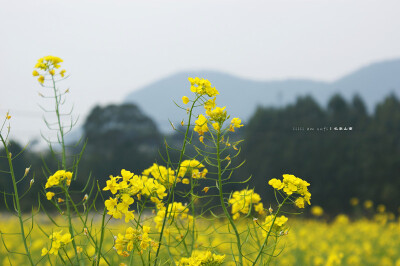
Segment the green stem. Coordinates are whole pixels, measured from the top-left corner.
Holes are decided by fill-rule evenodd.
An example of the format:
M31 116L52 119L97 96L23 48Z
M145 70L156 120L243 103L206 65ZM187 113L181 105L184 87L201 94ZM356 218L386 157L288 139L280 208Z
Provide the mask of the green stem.
M67 170L66 163L66 154L64 138L64 133L60 115L60 109L59 111L60 105L59 97L57 94L57 89L54 77L52 74L52 79L54 95L55 103L55 110L58 124L61 142L62 148L62 166L63 170ZM69 231L71 235L73 248L74 248L75 254L79 265L81 265L77 251L76 244L74 237L74 231L72 223L70 205L69 201L70 199L68 191L68 187L64 187L64 191L66 198L67 214L69 226Z
M286 201L289 197L290 196L286 196L286 197L281 204L280 203L277 211L278 212L276 212L269 230L262 246L261 247L255 260L253 263L253 265L256 265L256 263L261 255L263 250L267 244L268 243L268 239L272 231L272 229L273 227L278 214L279 214L280 210Z
M26 253L27 256L31 265L34 265L28 246L26 240L24 229L23 221L21 211L20 202L15 175L13 167L11 155L5 142L5 141L0 133L0 137L4 147L8 161L10 172L12 179L15 197L15 201L17 209L18 217L20 225L21 235Z
M191 203L192 211L192 217L193 215L192 224L192 236L191 253L192 253L194 248L195 238L195 220L196 222L195 215L195 209L194 202L196 198L195 197L193 193L194 189L194 180L191 176L191 186L192 204ZM191 254L187 254L190 256L191 256Z
M142 263L143 266L146 265L142 255L141 250L138 246L139 245L135 244L137 250L138 250ZM133 265L131 259L132 261L133 256L133 252L131 255L130 265ZM134 249L133 250L134 252Z
M57 118L59 129L61 141L62 149L62 166L65 171L66 169L66 155L64 138L64 134L63 127L62 127L60 115L59 108L60 103L58 98L56 85L55 80L53 75L52 78L54 95L56 103L55 106L55 110Z
M173 193L176 186L176 178L173 185L169 193L166 205L166 209L164 218L159 238L159 244L156 253L155 258L154 265L157 265L157 263L159 252L161 247L161 243L167 218L168 216L168 206L171 202L174 193ZM198 97L194 100L189 112L189 117L187 126L183 143L182 149L180 153L180 156L176 173L179 173L180 167L186 147L187 139L190 127L192 114L194 106L196 102L200 97L201 96L196 96Z
M105 222L106 208L104 208L102 218L101 230L100 243L98 247L96 248L98 249L97 252L97 256L98 260L97 261L97 265L101 264L100 263L100 261L101 255L100 257L103 242L104 238L104 234L105 228L104 224Z
M81 263L79 259L79 255L78 255L76 243L74 237L74 230L72 224L71 214L69 201L69 197L68 188L65 188L64 186L64 192L66 196L67 215L68 219L69 227L69 231L71 235L72 243L76 258L79 265L81 265Z
M239 265L243 265L243 261L241 249L241 244L240 235L233 220L228 211L225 205L223 194L222 185L222 171L220 153L220 132L218 132L217 135L217 141L216 145L217 151L218 171L218 185L219 195L222 207L225 215L228 219L235 233L237 241L237 245L239 256Z

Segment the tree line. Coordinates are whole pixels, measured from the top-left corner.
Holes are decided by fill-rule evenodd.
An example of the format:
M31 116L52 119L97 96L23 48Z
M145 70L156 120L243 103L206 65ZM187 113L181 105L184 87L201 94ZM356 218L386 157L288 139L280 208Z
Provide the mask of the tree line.
M301 97L293 104L280 108L258 107L255 113L239 131L237 137L245 140L241 145L241 152L234 162L239 163L245 159L245 164L232 175L232 181L240 181L252 176L247 185L261 195L265 203L274 202L274 196L266 183L272 178L278 178L285 174L293 174L311 183L312 203L323 207L326 212L334 214L352 211L349 202L350 198L357 197L360 201L371 200L377 204L385 204L389 210L396 212L400 205L398 201L400 197L400 100L394 95L389 95L371 111L368 111L361 97L355 95L351 101L346 101L341 95L334 95L325 107L320 106L311 96ZM90 176L99 181L101 187L110 174L117 175L121 169L127 169L139 174L156 161L163 164L159 155L164 149L164 139L169 143L178 144L182 137L178 134L163 136L153 121L142 113L135 104L125 104L94 108L85 122L83 140L87 140L84 153L79 168L79 177L73 188L82 188ZM21 191L32 188L22 202L24 210L31 210L32 206L38 206L38 196L41 192L45 182L43 173L45 166L56 172L58 165L52 158L52 151L34 152L24 148L18 143L11 141L10 152L20 155L14 160L14 167L17 175L23 176L26 168L30 166L30 174L20 185ZM8 193L12 190L7 172L8 165L2 148L0 154L0 191ZM5 200L10 203L10 195L0 196L0 203L3 208L7 206ZM71 153L78 151L81 146L69 149ZM236 190L236 186L232 185L228 189ZM30 182L34 178L34 184Z

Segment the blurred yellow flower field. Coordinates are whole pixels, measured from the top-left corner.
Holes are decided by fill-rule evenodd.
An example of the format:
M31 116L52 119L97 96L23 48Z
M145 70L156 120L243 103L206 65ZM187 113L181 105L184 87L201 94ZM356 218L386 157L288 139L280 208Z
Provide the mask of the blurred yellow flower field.
M370 220L362 218L352 222L346 215L339 215L330 223L317 219L292 219L288 222L289 230L281 240L276 250L281 253L277 259L271 261L271 265L391 265L396 266L400 265L400 220L388 220L390 215L382 214ZM223 265L234 265L233 259L226 255L220 255L230 253L232 239L227 238L223 233L228 231L228 224L221 221L217 224L212 225L206 220L198 221L198 240L195 248L204 250L211 249L215 256L225 256ZM129 265L130 258L124 258L118 255L118 245L114 249L115 244L113 236L119 233L124 233L128 226L122 222L109 224L110 230L107 234L104 246L107 251L107 257L112 266L125 263ZM46 229L50 224L45 222L44 217L38 217L39 222L32 232L31 252L35 259L40 260L43 247L50 243L41 229L50 234L52 232ZM8 254L3 242L0 246L1 265L8 265L23 265L28 262L25 257L17 254ZM7 248L16 251L23 252L23 246L19 235L3 235ZM3 216L0 224L1 232L19 232L17 219ZM95 258L95 248L82 238L82 242L77 241L81 251ZM253 221L249 219L239 222L239 230L244 231L247 226L252 226ZM171 252L178 258L185 258L184 252L171 248ZM48 261L42 260L43 265L50 265ZM157 232L149 232L150 239ZM73 255L73 251L70 247L67 252ZM172 244L180 240L170 239ZM215 234L214 228L218 229L219 234ZM96 223L95 227L99 228L101 223ZM62 219L56 219L60 224ZM68 232L67 226L63 232ZM190 263L181 265L195 265ZM170 231L171 237L175 234Z

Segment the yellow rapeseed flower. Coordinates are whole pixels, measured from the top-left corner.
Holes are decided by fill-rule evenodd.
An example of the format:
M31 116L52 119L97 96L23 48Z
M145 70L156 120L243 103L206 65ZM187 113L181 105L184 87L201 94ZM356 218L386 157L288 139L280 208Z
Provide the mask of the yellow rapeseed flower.
M143 229L135 229L129 226L126 230L124 235L119 233L117 237L116 235L115 243L114 247L117 252L117 254L126 257L130 256L130 252L136 247L140 247L141 252L146 251L151 246L153 250L157 248L158 244L148 236L151 228L148 226L143 226Z
M261 214L264 213L264 209L262 203L260 203L261 199L260 195L256 193L252 189L250 190L245 189L243 190L234 192L228 202L232 205L232 209L231 212L233 216L231 217L235 220L236 220L240 217L240 213L245 214L247 215L250 211L251 206L254 205L257 212Z
M46 56L44 57L39 59L34 67L34 69L32 73L33 76L39 76L38 81L39 83L43 84L45 80L45 76L46 74L50 74L51 76L55 76L56 74L56 69L60 68L60 63L64 62L61 58L53 56ZM63 78L66 71L62 70L59 74L60 74Z
M183 96L182 99L183 103L186 104L189 102L189 98L187 96Z
M117 183L117 178L119 177L115 177L110 175L110 180L107 180L106 183L106 187L103 188L103 192L104 191L110 190L112 194L116 194L120 187Z
M217 131L219 132L220 131L220 127L219 123L216 122L212 124L213 128Z
M304 198L300 197L295 200L295 205L299 208L304 208L305 206L305 202Z
M275 189L279 190L283 190L283 192L289 196L293 195L295 192L295 194L299 194L304 199L300 199L295 203L298 207L302 206L303 200L309 204L310 205L311 194L308 190L309 183L304 180L301 179L294 176L295 175L284 174L283 177L283 181L281 181L277 179L272 179L267 183L270 185Z
M241 119L237 118L233 118L231 121L231 123L229 129L230 131L234 132L234 128L239 128L243 126L241 123Z
M40 75L38 79L38 82L42 84L43 84L45 79L44 76Z
M379 204L377 207L377 211L380 213L384 213L386 209L386 206L382 204Z
M51 248L49 251L47 248L43 248L42 251L41 255L44 256L48 254L58 255L58 250L66 245L72 241L71 234L67 233L66 234L62 234L62 229L61 231L55 232L52 233L49 237L49 238L51 241L52 239Z
M61 58L53 56L46 56L42 58L40 58L35 66L35 68L47 71L53 68L59 68L60 66L59 64L63 62L63 61Z
M311 209L311 211L312 215L313 215L318 217L323 215L324 213L324 211L322 207L318 206L313 206Z
M108 210L107 214L111 215L114 219L120 219L125 215L125 222L128 222L134 219L133 211L129 211L130 207L134 202L134 197L141 201L143 195L144 196L150 198L150 200L156 204L157 208L161 208L163 206L162 199L167 195L166 188L163 184L168 185L173 184L175 177L175 173L171 168L167 168L161 165L153 164L153 166L143 171L142 175L140 176L124 169L121 170L121 176L110 176L110 180L106 181L107 186L102 189L105 190L109 190L116 196L113 198L111 197L105 201L105 206Z
M47 199L50 200L52 199L55 194L56 193L51 192L47 192L46 195Z
M207 100L204 104L204 107L206 111L210 111L212 109L216 107L216 102L215 104L216 97L215 97L212 99Z
M142 172L142 175L147 176L151 176L155 179L162 183L162 184L167 185L167 184L172 185L175 181L175 172L172 168L167 168L164 166L154 163L152 166ZM179 182L179 180L176 181Z
M48 179L45 186L46 189L51 187L56 186L62 185L62 181L64 181L65 180L67 185L69 185L71 181L72 177L72 172L67 171L63 170L58 170L58 171L48 178Z
M195 122L195 124L194 131L198 133L201 136L205 133L209 131L208 124L207 126L208 121L206 117L204 115L200 114Z
M225 255L219 255L215 254L210 251L204 251L194 250L191 255L191 257L183 257L178 263L178 265L187 266L202 266L211 265L215 266L222 265L225 259Z
M357 206L359 203L359 199L355 197L354 197L350 199L350 204L353 206Z
M370 200L366 200L364 203L364 208L367 209L371 209L373 206L373 202Z
M222 123L226 120L227 114L227 113L225 110L226 107L215 107L214 109L208 110L207 109L206 113L210 118L212 120L216 122L218 122Z
M270 215L266 216L264 224L262 225L264 229L262 233L265 238L267 234L267 232L271 229L277 231L278 231L282 230L288 220L288 218L283 215L279 216L281 217L276 217L273 215ZM275 222L274 219L274 217L275 218ZM272 229L271 227L272 225Z
M196 179L199 178L205 178L206 174L208 173L208 171L203 164L198 161L194 159L190 160L185 160L181 163L179 168L178 177L183 177L187 175L191 176L191 177ZM205 168L201 171L200 170L201 168Z
M216 87L211 87L211 82L205 79L201 79L197 77L195 78L193 78L189 77L188 79L191 84L191 88L190 88L192 92L202 95L208 95L209 97L213 97L219 94L219 92L214 88Z
M156 227L160 232L163 224L166 211L168 212L168 221L175 221L179 218L181 222L185 221L190 222L193 220L193 216L189 215L188 216L189 208L185 205L184 205L180 202L172 202L174 203L168 205L168 208L164 207L160 209L155 217L154 220L156 224Z
M78 254L82 253L83 249L82 247L78 246L77 245L76 250Z

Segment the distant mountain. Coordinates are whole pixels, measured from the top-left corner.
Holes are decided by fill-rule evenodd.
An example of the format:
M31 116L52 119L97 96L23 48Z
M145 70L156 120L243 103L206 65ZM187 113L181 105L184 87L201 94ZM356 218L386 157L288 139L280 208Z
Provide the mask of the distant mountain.
M252 115L257 106L282 106L294 102L298 96L310 95L316 99L322 106L326 106L328 100L334 93L339 93L348 99L358 94L362 97L370 111L374 108L375 104L391 93L400 96L400 59L396 59L372 64L362 68L334 82L325 82L302 79L296 79L261 81L245 79L217 71L198 71L178 73L160 80L131 93L126 97L125 102L134 102L148 115L155 120L163 132L168 132L171 128L168 119L177 124L186 115L184 111L177 108L173 101L181 104L181 97L185 95L191 97L190 86L187 77L198 77L207 78L219 90L220 94L217 98L218 106L227 106L229 113L233 116L239 116L244 122Z

